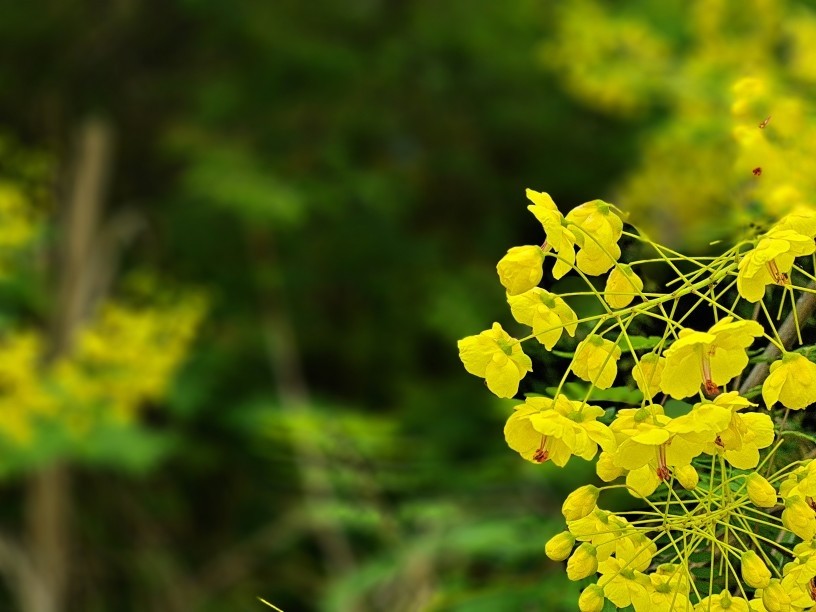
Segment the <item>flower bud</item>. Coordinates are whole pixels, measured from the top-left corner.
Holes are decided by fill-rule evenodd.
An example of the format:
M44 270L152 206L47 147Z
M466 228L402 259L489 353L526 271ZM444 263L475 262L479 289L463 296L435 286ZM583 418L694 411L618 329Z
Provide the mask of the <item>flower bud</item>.
M598 584L591 584L583 590L578 600L578 604L580 612L601 612L604 606L605 600L603 589Z
M587 542L583 542L575 551L569 559L567 563L567 575L570 580L575 581L581 580L597 572L598 564L596 548Z
M762 559L752 550L743 553L741 557L741 571L742 577L746 584L755 589L764 589L770 584L771 574Z
M749 475L747 479L747 494L752 503L757 506L767 508L775 506L777 502L777 496L776 491L772 485L762 476L755 472Z
M691 465L687 465L676 467L673 471L674 475L684 489L689 490L695 489L699 481L699 476L695 468Z
M778 579L772 579L767 587L762 590L762 603L769 612L789 612L791 609L791 598L781 584Z
M794 533L804 540L811 540L816 534L816 514L804 500L798 496L793 496L785 501L785 509L781 515L782 522L786 529Z
M624 474L625 470L615 465L612 452L602 451L598 457L596 465L596 471L599 478L605 482L610 482L618 478Z
M595 508L599 493L599 489L593 485L585 485L580 487L568 495L562 506L562 513L568 522L580 519L588 515Z
M543 267L544 255L541 247L530 245L512 247L502 259L497 263L497 271L499 275L501 284L506 288L508 295L512 296L522 294L538 285L543 276Z
M554 561L563 561L569 557L575 542L575 538L569 531L564 531L551 538L545 545L545 552L548 558Z

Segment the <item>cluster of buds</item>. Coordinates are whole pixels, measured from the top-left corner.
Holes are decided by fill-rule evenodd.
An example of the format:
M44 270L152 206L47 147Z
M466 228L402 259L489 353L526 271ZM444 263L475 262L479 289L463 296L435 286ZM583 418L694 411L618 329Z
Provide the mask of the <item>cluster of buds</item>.
M816 209L801 204L759 235L748 236L715 256L689 257L652 241L624 222L624 215L613 205L596 199L562 214L548 194L528 190L529 209L545 230L542 244L512 247L496 266L514 320L531 329L528 335L515 339L496 322L491 329L459 341L459 355L468 372L484 379L491 392L502 398L524 397L507 420L504 430L507 445L528 462L566 466L573 456L596 463L598 485L584 485L568 496L562 508L567 529L546 542L546 556L565 563L570 580L591 582L581 593L577 605L585 612L602 610L606 602L637 610L767 610L771 612L811 610L816 604L816 468L803 445L816 443L801 427L803 410L816 402L816 368L802 339L795 294L816 294ZM545 377L559 359L567 358L559 383L550 380L546 395L532 392L537 366L522 348L528 342L541 344L536 354L549 352ZM614 513L598 507L600 493L619 489L637 498L634 510ZM613 391L623 391L629 406L608 408ZM581 278L587 289L573 292L576 284L559 282L569 274ZM672 279L650 282L650 273L660 265ZM603 312L586 311L586 297L595 299ZM777 325L787 309L790 326ZM778 304L776 318L768 310Z

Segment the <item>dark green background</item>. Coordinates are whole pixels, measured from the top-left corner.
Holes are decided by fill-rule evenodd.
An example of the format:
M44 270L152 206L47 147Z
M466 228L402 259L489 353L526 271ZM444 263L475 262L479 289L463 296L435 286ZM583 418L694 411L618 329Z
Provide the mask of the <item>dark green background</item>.
M566 492L590 477L591 466L575 459L565 471L527 464L505 446L501 429L513 402L494 400L480 380L466 374L457 359L456 340L500 321L514 331L493 267L510 245L541 242L541 231L525 208L525 187L548 191L564 209L592 198L613 199L611 187L635 158L636 142L650 118L609 119L570 99L538 54L551 33L549 3L526 0L424 0L76 1L0 2L0 127L23 147L50 155L59 171L71 163L72 137L86 118L102 118L114 131L113 177L105 214L135 208L148 223L125 254L122 270L149 267L175 286L203 289L211 301L208 317L169 398L146 411L145 427L173 433L174 448L137 474L92 464L77 465L70 522L74 541L69 596L71 610L263 610L259 595L285 610L438 610L477 611L574 609L578 589L542 554L545 540L562 528L557 511ZM13 529L22 511L21 475L4 484L2 519ZM16 609L8 583L0 594L0 609Z

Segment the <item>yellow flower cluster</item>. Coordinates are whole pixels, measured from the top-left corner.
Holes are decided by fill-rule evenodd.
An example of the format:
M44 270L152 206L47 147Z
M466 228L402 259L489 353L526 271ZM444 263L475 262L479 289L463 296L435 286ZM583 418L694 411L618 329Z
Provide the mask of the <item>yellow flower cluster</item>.
M507 445L528 462L565 467L573 456L596 463L598 485L586 484L569 495L561 506L567 529L547 542L544 552L554 561L565 561L570 580L596 579L578 597L579 610L599 611L608 603L637 610L808 610L816 606L816 461L793 458L804 443L816 444L816 438L802 429L803 410L816 402L816 367L808 347L793 349L805 323L796 317L796 294L816 293L816 210L801 205L760 235L748 236L715 256L689 257L653 241L625 225L617 207L595 199L562 215L548 194L528 189L529 208L545 231L541 246L513 247L497 266L514 321L530 329L527 335L515 339L496 322L491 329L459 341L459 355L467 371L484 379L489 390L501 398L526 397L514 407L503 428ZM613 513L598 507L601 493L622 488L642 502L635 510ZM554 371L561 380L543 396L525 392L521 382L533 371L551 385ZM553 281L572 273L585 283L586 291L557 292ZM663 264L675 277L658 285L650 283L645 270ZM546 367L538 370L522 346L535 341ZM619 243L624 236L633 247L624 254ZM594 299L599 308L586 310L586 298ZM787 312L790 324L778 325L779 316ZM781 292L765 291L773 283L785 287ZM778 316L772 316L766 304L778 305Z
M623 177L616 190L620 202L650 234L670 243L694 241L698 247L724 235L730 236L746 220L745 209L759 209L776 218L803 201L816 190L816 128L811 90L816 80L816 10L812 4L795 0L688 0L680 4L631 0L624 7L599 0L577 0L558 4L553 13L552 34L540 47L541 62L579 102L605 113L626 117L646 115L649 109L660 108L662 121L653 122L643 137L637 165ZM712 209L717 211L718 224L710 223Z
M46 358L47 347L43 337L33 332L20 332L6 336L0 342L0 408L5 416L0 422L0 435L6 442L19 446L29 445L39 428L64 428L72 435L80 436L105 423L121 424L134 421L145 401L158 399L165 393L167 385L186 354L204 310L204 301L198 296L191 294L174 302L172 306L134 308L115 302L106 303L95 318L79 333L74 351L49 364Z

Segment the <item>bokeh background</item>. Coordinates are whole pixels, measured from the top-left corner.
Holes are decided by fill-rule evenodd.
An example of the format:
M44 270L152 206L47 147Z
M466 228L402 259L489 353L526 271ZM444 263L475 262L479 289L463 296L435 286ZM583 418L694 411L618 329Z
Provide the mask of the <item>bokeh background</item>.
M617 203L650 231L675 245L702 245L726 231L725 218L757 201L783 204L814 188L816 144L809 112L816 79L816 3L790 0L541 1L531 0L242 0L34 0L0 3L0 470L0 609L39 612L268 610L258 596L288 612L441 610L462 612L573 610L579 589L542 553L545 540L563 528L558 509L567 491L592 478L591 466L576 459L564 471L525 463L504 445L501 428L514 402L496 400L457 361L456 340L500 322L513 329L494 266L509 246L541 242L541 230L525 209L524 188L548 191L564 210L596 197ZM736 128L763 120L771 108L774 131L761 146L762 184L751 171L758 161ZM736 86L743 77L760 77L765 85ZM542 381L554 376L541 361L535 370Z

